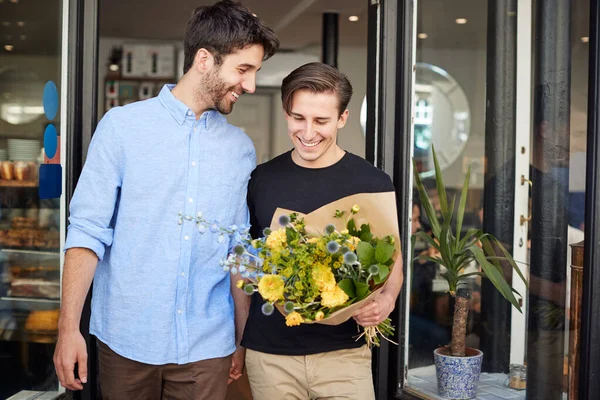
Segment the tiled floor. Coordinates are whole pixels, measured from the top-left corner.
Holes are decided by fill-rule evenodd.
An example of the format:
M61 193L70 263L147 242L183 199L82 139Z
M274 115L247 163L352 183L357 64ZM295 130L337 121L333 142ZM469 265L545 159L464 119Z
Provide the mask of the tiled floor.
M477 399L486 400L525 400L525 390L515 390L505 386L507 375L496 373L482 373L480 377L477 393ZM447 400L437 395L437 384L434 366L431 367L421 368L413 374L413 370L409 371L408 382L407 386L424 394L430 399L441 400Z

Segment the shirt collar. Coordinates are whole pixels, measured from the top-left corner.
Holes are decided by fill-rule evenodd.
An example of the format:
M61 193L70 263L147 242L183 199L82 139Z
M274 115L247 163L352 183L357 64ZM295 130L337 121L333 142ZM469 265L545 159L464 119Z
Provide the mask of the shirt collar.
M175 85L176 84L165 84L161 90L158 96L159 99L163 105L179 125L183 124L186 118L195 119L195 114L189 107L175 97L171 92ZM200 122L205 124L206 129L220 124L225 118L218 112L214 110L210 110L203 113L199 121Z

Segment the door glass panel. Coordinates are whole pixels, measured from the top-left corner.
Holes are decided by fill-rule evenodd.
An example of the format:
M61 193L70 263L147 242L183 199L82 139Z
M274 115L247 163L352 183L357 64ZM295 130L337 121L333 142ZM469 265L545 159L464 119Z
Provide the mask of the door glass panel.
M42 164L60 164L60 89L61 85L63 4L60 0L45 1L42 8L37 2L12 0L0 2L0 246L0 398L8 398L24 391L30 391L29 396L34 396L38 392L57 392L58 384L52 360L56 340L60 298L60 227L62 219L59 199L40 199L38 172Z

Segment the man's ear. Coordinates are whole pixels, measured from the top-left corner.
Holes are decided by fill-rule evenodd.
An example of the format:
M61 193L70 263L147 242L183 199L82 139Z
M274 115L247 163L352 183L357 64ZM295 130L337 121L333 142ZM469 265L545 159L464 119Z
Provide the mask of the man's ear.
M337 127L339 129L343 128L345 125L347 121L349 115L349 111L347 108L340 116L338 120Z
M197 51L195 56L194 63L194 67L199 73L204 73L211 69L214 65L215 60L213 54L206 49L202 48Z

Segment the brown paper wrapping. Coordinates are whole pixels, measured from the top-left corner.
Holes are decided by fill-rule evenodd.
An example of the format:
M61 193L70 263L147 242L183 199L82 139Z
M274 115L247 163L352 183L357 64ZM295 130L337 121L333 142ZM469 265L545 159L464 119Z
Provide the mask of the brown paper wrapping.
M280 216L295 213L304 218L306 232L309 237L322 236L326 225L331 224L335 225L338 231L346 229L346 222L352 206L356 204L360 207L360 211L351 217L355 220L358 229L364 223L370 224L371 232L377 237L382 238L391 234L395 240L395 251L392 257L395 262L400 252L400 242L397 216L395 192L382 192L380 193L363 193L349 196L328 204L308 214L304 214L293 210L277 208L273 216L270 227L274 230L282 228L278 222ZM382 289L384 283L364 299L347 307L337 311L320 321L311 321L303 322L308 324L317 323L328 325L338 325L348 320L367 302L372 300ZM343 218L334 218L335 210L346 211ZM286 314L282 306L275 306L285 316ZM391 275L392 265L388 277Z

